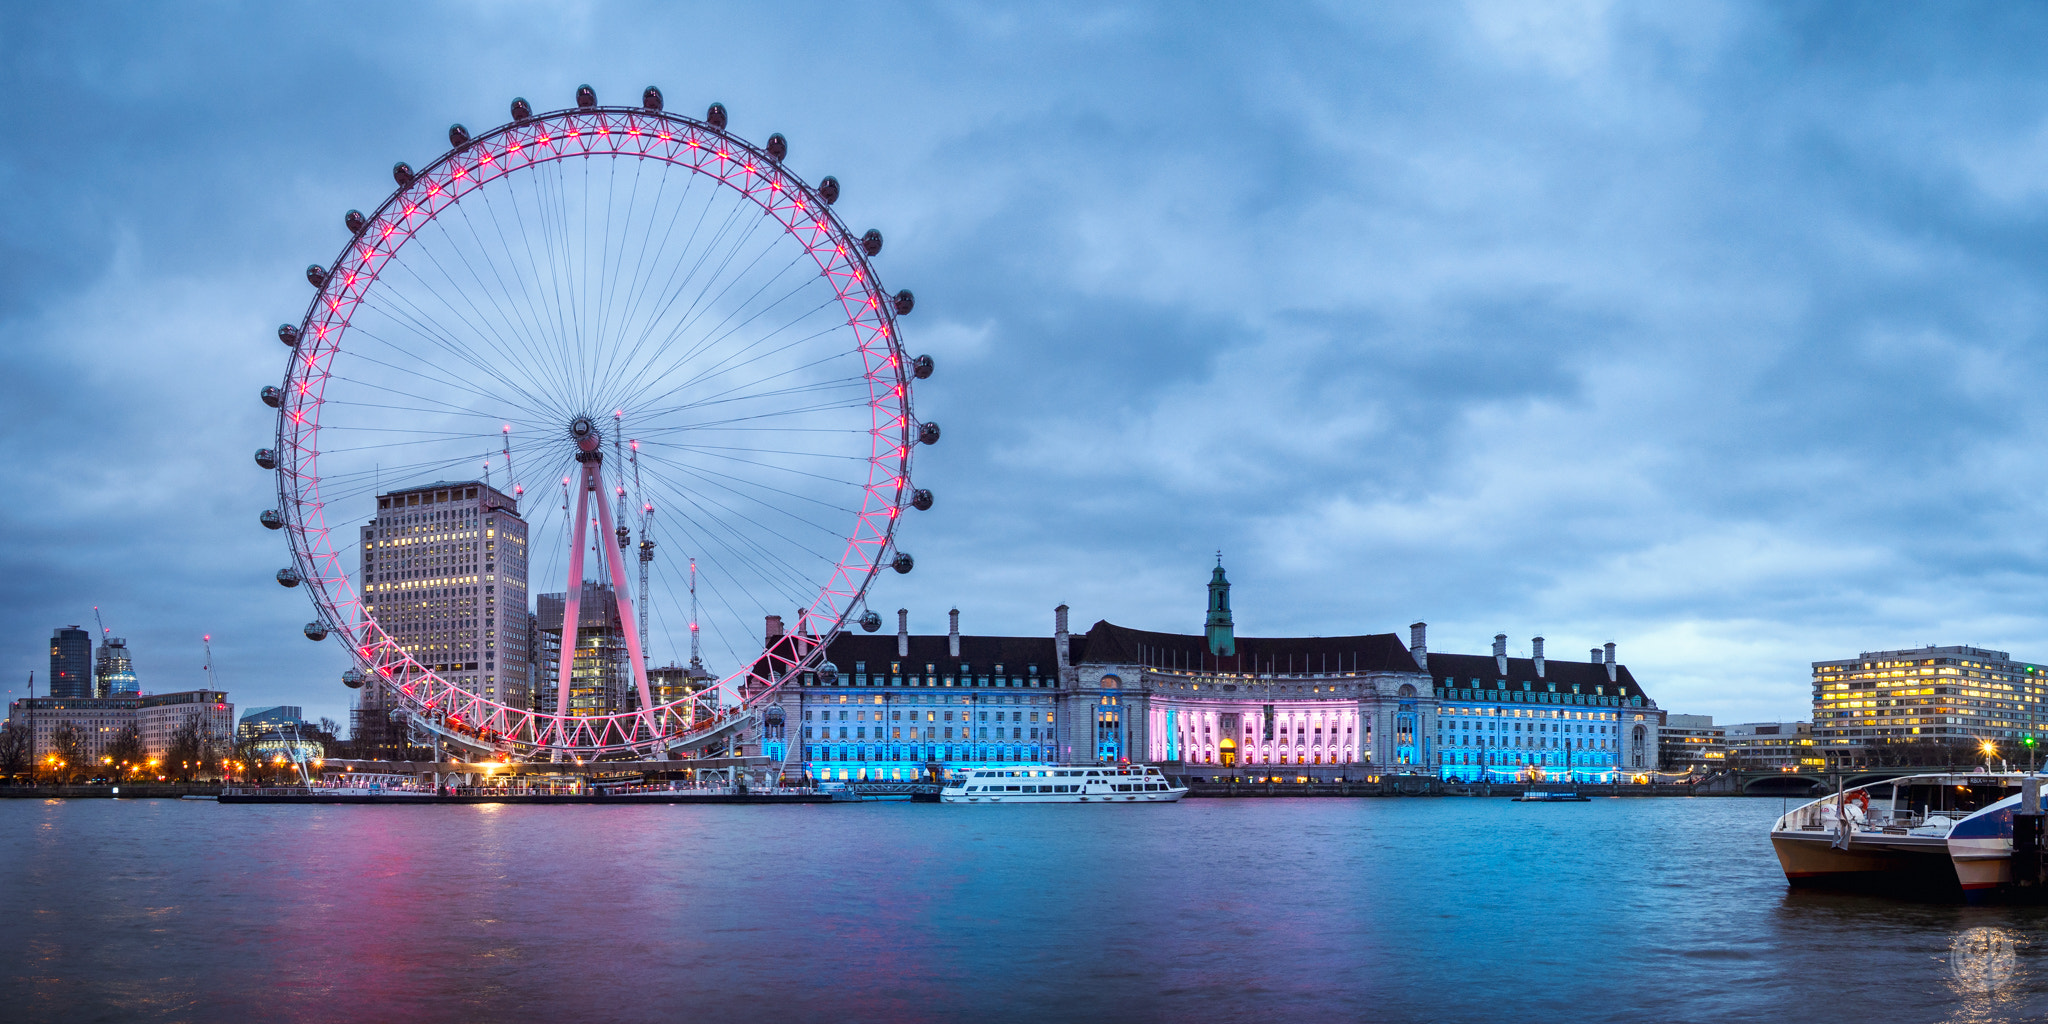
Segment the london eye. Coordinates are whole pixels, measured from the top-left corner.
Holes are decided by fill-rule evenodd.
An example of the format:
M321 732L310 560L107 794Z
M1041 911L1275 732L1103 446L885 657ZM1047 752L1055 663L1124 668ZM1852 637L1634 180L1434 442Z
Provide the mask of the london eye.
M735 135L718 103L699 118L674 114L652 87L637 106L602 106L587 85L570 108L543 113L516 99L509 124L477 133L452 125L445 154L419 168L394 166L395 191L370 213L347 211L347 240L334 260L305 270L316 293L300 321L279 327L288 369L262 399L277 409L276 443L255 458L276 475L278 503L261 520L288 538L292 559L277 581L307 589L317 613L306 635L345 643L361 677L376 680L412 725L472 751L524 758L674 757L706 745L803 672L820 670L829 640L857 619L874 628L864 597L881 570L910 571L912 558L895 547L900 515L933 502L911 479L913 451L939 434L913 413L912 383L932 372L929 357L907 357L896 324L915 304L910 291L885 291L875 268L882 234L851 231L836 213L840 182L799 178L781 134L757 146ZM530 698L454 669L475 668L389 626L400 615L431 629L471 613L429 596L482 590L516 571L531 591L560 589L565 603L558 660L534 662ZM450 544L398 549L378 527L419 511L377 509L377 495L437 480L480 480L515 502L524 546L475 518L425 526ZM599 601L623 628L627 693L614 707L576 708L568 698L582 601ZM713 670L691 693L667 698L648 678L654 647L675 659L700 639ZM628 582L632 534L649 560L657 537L668 552L652 593ZM763 635L768 616L790 616L787 633ZM526 637L494 636L494 648L526 643Z

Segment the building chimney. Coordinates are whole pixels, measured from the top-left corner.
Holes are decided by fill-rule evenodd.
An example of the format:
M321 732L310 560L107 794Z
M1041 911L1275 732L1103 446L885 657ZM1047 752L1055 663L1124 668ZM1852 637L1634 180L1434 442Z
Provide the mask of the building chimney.
M1591 664L1598 665L1602 663L1602 650L1596 647L1589 650L1589 661Z
M949 611L949 656L953 658L960 658L959 610L954 608Z
M765 617L765 643L770 646L785 633L783 616L770 614Z
M1069 670L1070 645L1069 622L1069 609L1067 605L1061 604L1055 608L1055 641L1058 677L1063 686L1067 681Z
M909 653L909 637L907 623L907 609L899 608L898 617L897 652L899 657L907 657Z
M1505 633L1495 635L1493 642L1493 654L1496 659L1498 675L1501 679L1506 679L1508 673L1507 664L1507 637Z
M1411 655L1419 666L1424 672L1428 671L1426 636L1426 622L1416 622L1411 624L1411 641L1409 647Z
M1616 646L1614 642L1609 642L1604 645L1604 661L1608 678L1612 682L1617 681L1618 677L1616 662Z
M1536 676L1541 680L1545 675L1544 645L1545 641L1542 636L1532 638L1532 654Z

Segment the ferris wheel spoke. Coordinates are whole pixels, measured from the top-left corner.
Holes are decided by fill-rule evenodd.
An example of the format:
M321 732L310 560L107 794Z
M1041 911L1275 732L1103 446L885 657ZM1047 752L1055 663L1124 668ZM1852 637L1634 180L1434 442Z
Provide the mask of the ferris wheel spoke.
M656 340L652 356L657 357L687 333L697 333L698 340L687 347L659 372L661 377L674 372L722 339L718 328L738 314L744 307L744 302L707 327L700 327L700 320L718 310L716 303L743 279L745 271L729 278L714 296L708 290L725 274L722 266L705 284L698 297ZM790 269L802 263L806 256L799 254L773 276L756 288L755 294L770 286ZM762 249L744 268L749 270L773 250L776 239L772 234ZM650 336L666 318L665 310L663 317L649 323ZM801 293L808 281L799 284L790 294ZM742 243L753 240L751 230Z
M711 454L734 452L819 459L863 465L872 461L870 456L837 452L812 451L792 449L782 449L659 442L648 442L683 451ZM848 482L857 487L859 482Z
M634 339L634 355L627 365L637 364L638 353L668 317L675 305L689 290L691 284L710 258L717 245L741 220L745 204L735 202L728 205L725 215L704 246L696 244L714 205L707 201L699 211L683 247L685 252L695 251L697 256L686 268L683 260L677 260L664 283L654 294L667 297L653 308L645 319L646 325ZM657 257L665 257L670 230ZM697 176L693 173L691 177L693 186ZM682 211L679 206L677 213L678 218Z
M714 543L731 557L726 560L713 559L714 563L724 565L724 571L731 577L735 566L748 566L763 583L778 588L780 599L802 603L812 582L811 576L760 540L738 529L728 517L712 515L706 520L690 514L689 508L708 511L705 507L708 502L697 495L682 495L679 507L684 521L695 528L694 535L700 543Z
M533 265L545 300L553 312L552 325L560 367L559 372L564 381L574 381L573 329L570 322L574 318L575 298L572 292L565 290L566 263L565 244L557 239L557 207L566 222L566 200L561 198L561 188L551 188L559 177L559 167L552 163L536 169L532 202L534 209L531 227L540 234L539 256L533 256ZM530 254L532 249L529 218L524 215L522 207L514 207L523 234L527 234ZM544 280L540 279L540 271L546 271Z
M753 351L758 347L835 303L836 299L826 298L816 307L763 336L728 358L740 360L728 366L716 366L698 371L697 375L676 384L649 401L659 402L718 373L737 369L810 343L844 329L844 324L832 323L808 335L799 337L778 348L764 352ZM631 399L638 402L645 392L666 375L649 374L626 377L630 381L637 381ZM677 359L668 368L669 373L677 372L703 349L699 345ZM835 357L824 356L818 362L828 361ZM738 357L752 351L744 360Z
M456 321L472 328L476 337L492 349L493 364L530 369L524 385L530 390L540 384L532 378L530 368L533 364L531 339L524 324L515 323L501 311L494 317L486 309L499 309L508 303L491 302L480 307L477 292L490 292L493 298L503 287L503 279L492 263L493 277L498 287L487 284L471 259L466 247L457 243L450 231L437 220L441 236L447 240L470 280L476 284L476 289L463 287L433 249L426 249L426 258L449 286L446 291L460 294L469 313L458 308L437 289L427 286L424 277L410 267L404 267L419 280L428 294L436 296ZM479 252L479 258L487 259L489 254ZM465 354L473 354L464 345ZM495 323L501 326L485 329Z
M398 324L408 327L416 335L471 369L497 382L510 391L521 393L531 405L546 404L546 399L535 391L539 384L529 375L524 382L515 382L501 366L509 369L525 365L518 361L488 360L473 351L435 317L413 303L401 292L390 293L390 306L405 305L407 310L365 305L381 312ZM415 271L401 263L400 268L410 274L428 293L434 291ZM402 350L425 363L425 353L417 350ZM459 318L461 314L451 306L449 312Z
M739 273L727 274L740 253L756 240L763 227L759 219L749 219L746 228L728 248L686 306L682 309L656 343L656 352L661 351L676 339L695 329L701 319L717 311L719 302L743 279L747 271L774 250L774 244L781 236L778 229L763 240L758 253L744 265ZM650 331L669 320L674 304L683 297L680 289L650 322ZM737 219L745 210L745 206L736 204L728 219ZM693 268L691 278L695 278L697 268ZM694 347L688 352L693 353L700 349Z
M666 427L657 432L650 432L648 436L719 427L739 423L801 416L815 419L820 413L843 412L868 409L872 403L864 396L857 400L815 403L800 407L728 416L715 420L706 420ZM696 411L710 411L705 406L693 404L672 407L662 412L668 414ZM750 400L746 398L734 398L711 404L722 405L738 404ZM864 428L856 432L866 433Z
M700 176L692 171L684 174L683 197L676 203L663 229L661 245L651 256L646 249L653 236L651 220L647 232L643 234L641 251L635 262L644 272L636 275L635 283L622 318L622 324L634 322L648 296L655 293L654 279L663 264L676 227L689 204L689 199ZM630 349L620 362L625 367L637 367L639 351L652 332L654 319L650 316ZM658 207L668 188L670 175L665 164L655 202Z
M516 419L499 414L447 406L410 406L337 399L326 399L322 405L342 408L365 409L459 418L473 418L493 422L501 422L527 429L532 429L540 426L539 422ZM341 430L404 429L400 428L377 428L346 426L323 426L323 431ZM551 429L558 425L551 422L546 427Z
M644 162L634 161L633 176L623 204L626 213L624 225L618 233L616 251L608 246L605 253L607 268L604 276L607 286L600 305L598 320L598 333L601 338L615 337L611 320L615 311L621 315L620 330L625 324L623 303L637 291L638 281L646 272L645 264L638 260L632 262L629 276L626 249L631 243L635 227L641 228L643 238L651 233L652 225L641 216L639 199ZM613 369L609 361L616 353L616 346L606 346L606 364L599 374L600 381ZM608 206L606 240L611 238L610 219L618 213L618 206ZM617 179L617 167L614 161L610 177ZM620 295L621 286L625 288L626 298Z
M765 281L721 319L703 330L701 340L670 368L676 369L698 354L719 344L760 317L768 314L792 297L808 290L811 282L807 280L799 282L771 303L736 323L733 322L755 299L807 259L807 254L800 253L776 272L775 276ZM771 339L783 329L779 329L758 339L740 351L747 351ZM811 312L825 308L836 300L829 298L820 302ZM799 314L797 322L810 314ZM664 339L663 346L676 335L672 334L669 339ZM678 331L691 324L680 324Z
M760 392L740 393L750 389L807 368L797 367L738 385L668 410L675 411L702 409L718 405L729 405L758 399L785 398L802 395L813 395L838 391L852 391L859 397L857 402L850 401L847 407L863 407L868 405L871 382L864 376L813 381Z
M519 395L515 407L532 410L547 409L550 404L548 399L512 382L501 373L476 366L473 360L457 355L457 361L471 363L471 368L479 369L483 378L501 385L507 390L499 392L483 390L472 377L426 359L422 350L400 344L377 329L352 325L352 331L382 344L399 362L364 355L360 358L394 371L407 374L453 390L464 391L492 401L507 402L507 393ZM428 342L432 348L446 348L430 330L409 320L404 314L386 311L386 315L393 324Z
M523 328L521 335L523 350L519 358L530 366L530 372L538 372L550 362L550 353L559 347L558 333L539 309L537 291L542 288L532 256L531 241L520 220L522 248L527 259L522 262L505 229L505 217L499 214L493 189L480 190L498 245L496 254L464 210L464 215L479 250L489 261L510 305L516 305ZM500 269L499 253L503 256L503 269Z
M859 516L859 510L836 505L822 499L710 469L677 463L669 463L681 475L703 482L705 489L688 489L685 493L698 494L707 493L707 489L716 489L779 516L792 520L837 542L846 540L847 532L805 517L789 508L780 506L754 491L763 491L850 516ZM793 538L778 534L782 539L794 542ZM764 523L756 523L764 529L768 528Z
M545 416L554 422L561 422L561 418L547 410L530 408L518 403L508 402L502 396L481 390L465 381L424 372L419 368L386 361L358 351L353 358L454 391L465 392L488 403L495 403L500 411L496 415L480 410L452 409L446 414L463 413L504 419L508 411L520 412L532 417ZM403 390L388 384L333 373L329 379L396 396L426 403L432 406L447 405L449 398L438 399L412 391ZM396 350L395 346L373 332L363 330L362 335Z
M551 362L561 363L566 344L558 301L547 304L551 315L539 308L552 297L559 301L558 278L551 272L544 281L542 273L543 261L536 253L533 233L524 210L528 202L508 183L506 201L510 208L509 214L499 212L492 189L481 190L508 266L525 270L514 275L520 286L516 293L525 304L533 327L532 359L535 370ZM518 227L519 248L515 250L504 226L507 217ZM538 182L534 182L531 204L540 206ZM552 248L543 231L542 251L547 252L552 260ZM542 219L537 212L533 219Z
M732 449L718 450L704 446L663 444L679 453L685 452L729 461L772 471L834 484L850 493L857 493L864 485L863 481L841 479L760 460L740 457L736 452L746 452L750 454L772 454L759 449ZM839 455L820 456L815 453L804 453L806 457L828 457L838 461L866 465L871 461L868 457ZM856 515L859 510L836 506L827 506Z

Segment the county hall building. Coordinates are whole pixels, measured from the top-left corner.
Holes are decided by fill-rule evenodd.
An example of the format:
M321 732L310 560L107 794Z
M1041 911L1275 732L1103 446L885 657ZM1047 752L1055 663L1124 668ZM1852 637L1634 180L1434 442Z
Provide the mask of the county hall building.
M1583 662L1548 660L1537 637L1528 658L1510 658L1505 635L1496 636L1491 656L1429 653L1423 623L1413 625L1407 645L1394 633L1336 637L1255 638L1235 636L1227 577L1219 564L1210 580L1208 614L1201 634L1159 633L1098 622L1082 634L1069 633L1066 606L1057 609L1051 637L962 636L956 609L947 635L912 635L900 609L896 636L848 633L832 642L824 665L784 692L769 719L788 773L831 779L916 779L936 763L952 769L1016 762L1146 761L1192 775L1338 778L1389 772L1427 773L1457 779L1526 777L1535 769L1593 779L1655 768L1661 712L1606 645Z

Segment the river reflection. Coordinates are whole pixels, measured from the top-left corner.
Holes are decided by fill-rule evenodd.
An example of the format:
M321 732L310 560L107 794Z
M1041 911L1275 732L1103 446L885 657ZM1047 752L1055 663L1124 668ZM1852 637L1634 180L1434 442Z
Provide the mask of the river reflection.
M669 1020L711 1015L796 1020L1574 1020L2033 1020L2048 1014L2035 935L2048 913L1786 890L1764 836L1778 800L1605 800L1573 805L1522 805L1499 800L1195 800L1159 807L878 805L791 807L227 807L197 802L0 802L0 1016L10 1020Z

